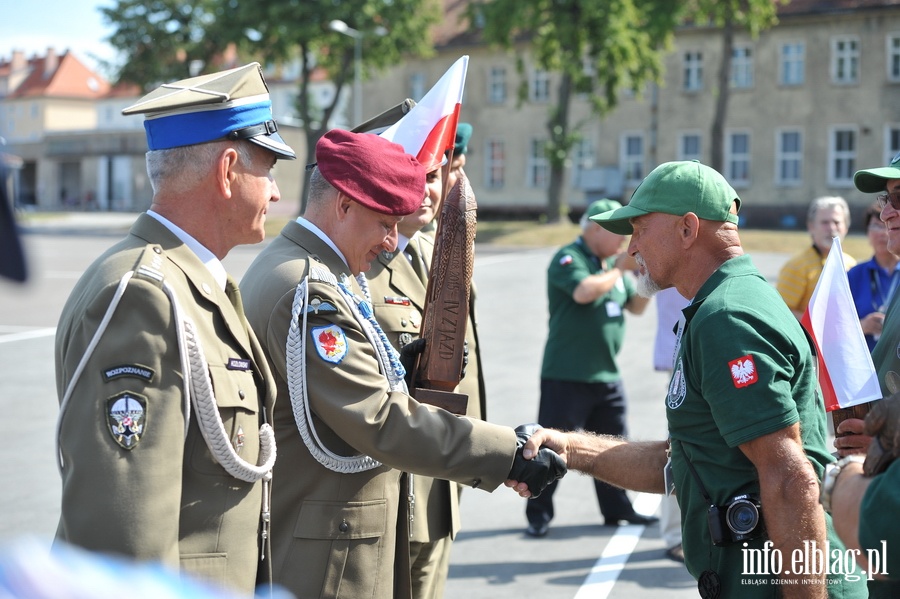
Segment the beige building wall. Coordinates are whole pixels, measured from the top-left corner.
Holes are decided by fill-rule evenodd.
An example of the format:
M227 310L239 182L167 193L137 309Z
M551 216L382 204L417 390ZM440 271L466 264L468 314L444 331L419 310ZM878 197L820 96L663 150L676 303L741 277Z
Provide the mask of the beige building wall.
M724 174L730 176L730 137L737 134L749 141L747 181L730 178L743 199L746 223L759 225L786 224L803 216L808 202L819 195L842 195L858 215L873 198L858 192L852 184L852 171L885 164L900 148L900 78L890 80L887 63L900 57L891 55L891 43L900 48L900 7L812 16L783 15L779 24L753 40L746 32L735 35L735 47L749 50L753 85L731 89L726 129ZM471 56L460 120L472 123L475 129L466 168L483 211L538 213L546 204L546 186L533 183L533 142L546 139L549 102L518 101L517 89L522 80L515 53L495 50L479 44L438 48L434 58L410 60L364 84L364 114L372 115L408 96L418 100L461 54ZM619 194L603 194L627 201L637 181L659 163L683 158L680 146L685 135L699 138L701 162L711 162L711 129L718 89L717 77L723 53L721 31L709 28L683 28L677 32L673 49L666 55L663 81L637 97L623 91L619 107L603 119L592 115L584 98L574 99L569 123L582 135L588 156L570 155L572 166L567 175L567 203L578 212L588 199L574 167L618 173L622 183ZM784 134L800 134L800 177L787 181L780 179L780 140ZM843 39L856 43L858 79L850 83L834 81L836 43ZM800 86L781 83L782 51L785 44L802 44L804 80ZM500 188L489 186L488 145L502 141L504 182ZM684 90L685 53L702 54L702 84L697 91ZM853 143L842 164L851 176L835 179L835 147L837 131L845 131ZM491 71L498 68L506 71L506 100L499 104L490 103ZM631 165L625 156L627 141L640 140L642 166ZM532 72L528 46L519 47L527 81ZM558 76L550 75L550 102L556 101Z

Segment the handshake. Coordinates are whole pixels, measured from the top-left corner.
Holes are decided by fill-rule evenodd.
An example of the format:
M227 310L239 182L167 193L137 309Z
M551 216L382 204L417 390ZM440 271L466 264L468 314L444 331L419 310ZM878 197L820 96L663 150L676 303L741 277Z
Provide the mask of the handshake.
M555 451L543 445L531 459L526 459L523 455L523 448L530 437L541 428L539 424L525 424L515 428L517 440L517 449L508 480L526 484L533 498L538 497L548 485L562 478L567 473L567 467L565 462Z

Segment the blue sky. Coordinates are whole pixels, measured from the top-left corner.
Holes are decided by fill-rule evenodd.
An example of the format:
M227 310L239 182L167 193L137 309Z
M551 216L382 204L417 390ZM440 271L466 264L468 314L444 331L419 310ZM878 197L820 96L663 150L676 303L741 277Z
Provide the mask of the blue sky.
M96 55L108 60L115 59L115 52L101 40L113 31L103 24L103 19L98 9L101 6L114 6L114 0L0 0L0 58L9 60L14 50L23 50L29 58L36 53L42 56L51 45L59 52L69 49L88 66L97 68L92 56Z

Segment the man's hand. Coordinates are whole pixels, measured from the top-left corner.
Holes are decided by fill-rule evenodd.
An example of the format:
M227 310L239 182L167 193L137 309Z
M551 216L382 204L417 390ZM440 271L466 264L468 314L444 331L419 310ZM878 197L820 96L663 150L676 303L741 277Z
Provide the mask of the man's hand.
M515 429L517 440L517 448L512 468L510 472L506 486L513 488L523 497L538 497L543 490L551 483L565 476L567 469L564 459L550 448L545 446L535 445L532 441L534 434L544 430L537 424L521 425ZM530 442L531 447L526 455L525 450Z
M861 419L855 418L848 418L839 424L836 431L838 435L844 435L835 438L834 445L837 449L840 457L844 457L853 454L865 454L873 438L864 433L865 422Z
M400 361L406 372L405 380L409 389L412 390L416 381L413 379L415 375L414 371L417 359L424 351L426 346L426 339L422 338L418 338L401 347L399 351Z
M868 448L864 468L865 476L873 476L882 472L900 455L900 392L889 397L875 402L865 421L865 433L873 438Z

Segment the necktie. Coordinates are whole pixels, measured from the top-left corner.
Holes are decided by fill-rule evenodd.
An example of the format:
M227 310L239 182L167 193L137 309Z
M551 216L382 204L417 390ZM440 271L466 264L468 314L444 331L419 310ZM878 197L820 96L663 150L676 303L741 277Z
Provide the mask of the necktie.
M406 253L410 256L411 264L413 268L420 280L425 285L427 285L428 275L428 270L424 262L424 258L422 255L418 239L414 237L409 243L406 249Z
M232 276L228 274L226 282L225 292L236 312L243 323L247 322L244 313L240 291L238 286Z

